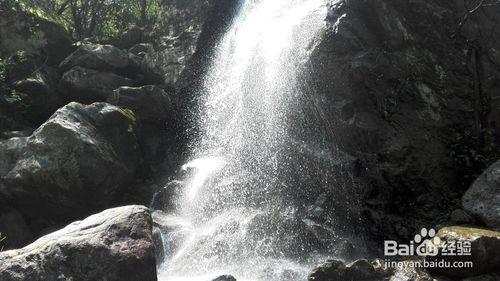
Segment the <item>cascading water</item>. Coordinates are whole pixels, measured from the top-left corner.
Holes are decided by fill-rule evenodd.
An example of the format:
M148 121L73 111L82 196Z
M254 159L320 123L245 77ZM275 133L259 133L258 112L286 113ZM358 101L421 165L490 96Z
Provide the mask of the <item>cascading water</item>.
M292 125L297 123L293 116L299 115L297 105L302 98L302 86L299 78L312 43L325 24L326 8L323 0L245 0L239 13L218 47L200 93L200 107L196 117L200 122L201 136L193 145L192 160L182 168L189 173L174 200L175 206L166 217L163 235L167 256L159 269L161 280L207 280L221 274L232 274L239 280L305 280L312 261L323 246L317 244L317 238L307 229L320 227L315 221L301 218L301 209L308 208L298 203L301 196L308 196L307 188L293 184L292 178L306 173L307 165L300 165L293 148L310 149L308 145L294 140L291 133ZM321 200L321 194L313 194L314 200ZM328 153L318 152L319 157L329 157ZM321 229L329 233L327 227Z

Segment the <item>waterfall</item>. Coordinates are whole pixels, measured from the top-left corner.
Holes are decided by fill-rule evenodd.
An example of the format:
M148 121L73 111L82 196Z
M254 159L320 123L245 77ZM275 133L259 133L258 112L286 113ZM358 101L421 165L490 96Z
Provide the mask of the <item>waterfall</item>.
M304 215L322 211L321 203L326 200L320 185L335 185L328 181L328 167L318 164L321 183L314 182L311 189L298 182L294 178L309 178L312 167L299 156L310 151L319 159L333 159L331 150L316 147L314 143L300 140L297 128L301 122L301 107L305 99L300 78L313 43L325 24L326 10L324 0L246 0L218 46L199 94L199 107L193 114L201 131L199 138L192 145L192 160L182 167L187 175L174 200L175 207L168 213L163 236L169 253L159 270L159 280L207 280L221 274L232 274L239 280L305 280L312 262L319 258L324 245L319 243L318 232L334 234L328 226L323 226Z

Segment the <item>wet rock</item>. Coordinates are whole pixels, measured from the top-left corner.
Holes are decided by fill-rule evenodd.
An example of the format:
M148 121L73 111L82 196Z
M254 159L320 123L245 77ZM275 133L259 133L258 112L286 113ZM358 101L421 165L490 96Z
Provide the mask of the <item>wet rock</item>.
M156 275L155 252L152 237L152 222L147 208L140 206L128 206L107 210L80 221L75 222L60 230L47 235L21 249L8 251L0 253L0 279L4 281L19 281L23 280L44 281L66 280L83 281L88 280L131 281L157 281Z
M413 267L409 264L416 261L403 261L402 267L398 267L394 269L392 274L389 280L394 281L437 281L441 280L443 281L447 279L437 279L432 277L428 272L423 269L418 267Z
M31 241L32 241L33 237L27 225L25 220L21 214L15 210L0 210L0 233L2 238L5 239L0 243L5 246L3 250L18 248L24 246ZM2 246L0 246L0 251L2 250Z
M260 241L265 241L266 246L258 249L260 255L268 256L277 255L283 255L288 257L301 259L314 250L323 247L322 241L316 236L313 225L309 224L300 218L296 213L283 211L274 210L254 216L249 222L247 226L247 230L251 243L258 245ZM287 233L281 237L275 237L269 238L269 236L276 233Z
M497 274L493 273L491 274L483 275L471 277L466 278L460 281L496 281L500 280L500 274Z
M154 225L152 235L154 243L156 256L157 264L158 266L162 264L165 259L166 255L165 250L163 243L162 232L161 234L161 229L155 226Z
M220 276L212 280L213 281L236 281L238 280L234 277L230 275L222 275L224 276Z
M0 196L9 204L27 215L50 218L56 220L61 218L72 219L76 217L86 215L90 212L116 204L117 200L134 178L137 167L140 161L140 156L135 133L135 120L133 114L105 103L97 103L87 106L76 103L71 103L60 109L28 138L14 138L1 143L0 153L6 156L0 159Z
M468 212L474 215L490 228L495 229L500 229L500 161L490 166L472 185L465 194L462 199L462 207Z
M432 222L443 209L443 195L455 193L460 189L466 175L463 165L457 163L458 159L451 157L453 146L457 141L456 133L464 135L464 130L455 128L470 128L470 120L474 120L470 102L472 77L459 70L471 63L463 54L467 49L466 39L460 44L449 36L448 26L456 26L456 20L464 11L463 4L458 2L428 1L383 1L329 1L327 23L318 39L311 43L310 72L305 76L315 87L308 96L323 113L323 118L330 122L330 130L335 132L335 142L343 151L359 160L361 175L354 177L369 183L367 191L372 202L377 202L371 209L380 210L383 218L400 216L398 219L370 221L366 222L374 227L373 233L392 239L403 234L412 235L412 231L402 232L397 229L416 229L419 222L411 218ZM475 32L466 32L473 38L490 54L497 53L487 46L500 46L497 23L499 7L491 7L487 12L488 17L477 15L471 17L466 25ZM497 58L492 62L485 62L492 71L485 75L488 85L484 92L485 96L498 96L497 83L500 72L496 65L500 62ZM407 198L420 198L416 209L414 201ZM498 123L492 117L487 123ZM490 35L479 38L484 31ZM492 111L498 112L498 106L493 106Z
M88 44L84 44L80 47L63 61L59 66L63 71L67 71L76 66L102 71L119 72L123 71L129 67L129 58L127 52L121 50L114 46L110 45Z
M382 260L377 259L371 262L363 259L355 261L348 265L341 261L337 260L328 260L312 270L308 278L309 281L384 281L388 280L395 281L435 281L436 279L432 278L430 274L417 266L411 264L417 261L401 261L394 267L385 267Z
M130 109L134 112L138 120L145 122L161 123L165 123L172 113L172 107L169 95L165 91L158 87L153 85L144 86L135 88L133 87L123 87L116 89L112 95L108 97L107 102L111 104Z
M473 266L472 268L464 266L460 268L454 267L447 268L445 267L436 268L435 271L449 276L460 277L472 276L499 271L500 269L500 257L498 254L500 251L500 233L482 229L455 226L443 228L439 230L436 236L441 239L441 245L455 245L455 255L446 255L443 253L429 260L444 260L451 263L456 262L472 262ZM470 243L470 255L458 254L460 245L464 245L464 243Z
M458 210L454 210L450 215L450 220L455 223L460 224L470 224L474 223L474 218L462 209L456 209Z
M114 90L124 86L134 86L134 81L128 78L109 72L102 72L77 66L64 73L60 82L60 89L62 94L67 100L85 103L90 103L100 101L104 101L112 95Z
M317 267L313 269L308 278L309 281L341 281L374 280L383 280L391 275L391 271L378 268L375 263L371 263L366 260L359 260L355 261L349 265L347 265L343 262L338 260L328 260Z

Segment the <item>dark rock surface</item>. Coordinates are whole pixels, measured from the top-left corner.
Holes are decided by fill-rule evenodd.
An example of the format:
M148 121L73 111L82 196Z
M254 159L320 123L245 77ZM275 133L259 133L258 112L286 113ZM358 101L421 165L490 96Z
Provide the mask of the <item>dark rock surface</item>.
M138 56L143 57L149 52L153 52L154 50L154 48L152 44L150 43L140 43L131 47L128 51L133 54Z
M135 114L138 120L145 122L160 123L166 123L172 114L172 106L169 95L165 91L158 87L153 85L147 85L140 87L123 87L116 89L112 95L108 97L107 102L114 105L131 109Z
M440 254L430 260L445 260L451 263L456 262L463 262L472 261L473 268L463 267L459 268L455 267L449 268L446 267L433 269L437 272L454 277L462 277L475 276L495 272L500 272L500 257L498 254L500 251L500 233L483 229L453 226L441 228L436 235L441 239L441 244L452 245L463 245L464 242L470 243L470 255L450 255Z
M130 63L128 53L112 45L88 44L84 44L62 61L59 67L62 71L67 71L76 66L102 71L117 72L125 72L130 67Z
M64 105L61 97L58 91L58 85L60 78L60 74L56 68L45 66L43 66L38 68L27 78L14 82L12 87L19 95L24 96L23 100L29 108L29 115L28 117L32 123L36 123L40 120L45 120L53 114L56 110Z
M431 281L435 280L426 272L422 269L402 266L397 268L384 268L381 260L375 260L371 263L366 260L357 260L347 265L343 262L338 260L327 260L312 270L308 278L309 281L383 281L387 280L408 281ZM412 261L405 261L402 263L409 263Z
M490 166L472 185L462 198L462 205L465 210L479 218L481 222L488 226L490 228L500 230L500 161Z
M408 237L424 224L434 223L441 214L450 212L460 206L450 203L461 196L471 178L487 160L469 167L465 159L491 159L498 148L490 151L470 139L479 130L479 138L486 138L485 130L498 131L498 107L495 102L499 94L500 61L495 50L500 46L498 6L485 7L477 14L471 15L460 30L458 26L465 12L464 4L454 1L331 1L327 21L327 27L312 48L308 88L314 91L309 95L322 110L325 119L329 120L339 148L359 160L363 180L368 181L366 215L372 232L384 237ZM471 40L480 47L480 53L470 44ZM477 66L482 68L480 77L475 76ZM480 92L473 86L479 83L483 86ZM497 147L496 141L489 142L493 147ZM483 107L474 107L475 102ZM318 110L311 107L311 113ZM476 55L478 60L470 59Z
M212 280L213 281L236 281L238 280L234 277L230 275L224 275L220 276Z
M192 1L174 0L164 1L159 22L155 26L151 35L155 47L154 51L149 51L145 58L142 69L147 74L148 82L165 84L180 89L188 86L203 74L203 68L215 46L230 21L238 6L238 1L228 0L196 0Z
M3 250L5 250L23 247L31 241L32 241L33 237L29 228L24 218L20 213L15 210L9 209L5 210L0 210L0 231L1 235L4 240L0 244L0 250L2 249L2 245L4 245Z
M0 200L30 216L49 218L53 220L60 218L69 219L88 214L98 209L116 204L117 200L134 178L136 169L140 162L140 157L135 132L135 121L132 113L104 103L97 103L87 106L76 103L70 103L58 111L28 138L14 138L2 142L0 151L3 155L0 167Z
M107 210L89 217L82 221L75 222L60 230L44 236L33 243L21 249L8 251L0 253L0 281L50 281L63 280L86 281L92 280L127 281L156 281L155 250L152 237L152 220L147 208L140 206L127 206Z
M60 89L63 96L69 101L74 101L84 103L89 103L101 101L104 101L113 94L113 91L118 88L124 86L133 86L135 82L130 79L111 72L101 72L96 70L84 68L79 66L77 66L64 73L60 82Z
M45 61L49 65L56 65L64 59L69 54L73 51L72 41L68 33L60 26L51 22L23 12L2 12L2 16L0 19L0 57L7 57L15 54L20 51L24 52L28 55L33 55L38 57L41 61Z

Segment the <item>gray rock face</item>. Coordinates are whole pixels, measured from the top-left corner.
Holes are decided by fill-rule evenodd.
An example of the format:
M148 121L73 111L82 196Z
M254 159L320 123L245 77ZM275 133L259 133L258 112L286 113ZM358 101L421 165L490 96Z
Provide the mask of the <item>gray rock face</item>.
M132 86L135 82L132 80L110 72L102 72L77 66L64 73L64 74L60 82L61 94L66 97L67 100L85 103L90 103L100 101L105 101L108 97L112 95L113 91L118 88L124 86Z
M117 89L107 100L108 103L122 107L131 109L139 120L147 122L165 122L171 115L172 107L169 95L159 87L152 85L143 86L135 88L133 87L122 87Z
M417 223L406 217L418 217L431 223L442 210L442 194L450 194L459 198L464 166L457 164L457 159L449 156L454 154L453 146L457 141L457 134L464 135L474 119L472 104L474 78L470 70L474 68L467 55L473 52L466 39L476 40L484 52L480 62L487 70L482 77L484 96L495 99L499 95L498 86L500 71L497 66L500 62L495 51L500 45L498 30L498 6L483 10L488 16L475 15L470 18L459 37L452 38L448 35L456 31L457 19L464 14L463 4L455 1L385 1L330 1L326 27L319 39L311 44L310 71L307 75L312 91L307 97L314 100L331 124L337 143L342 150L358 159L365 180L370 183L369 193L371 201L370 209L383 215L367 215L373 226L372 232L392 239L403 233L411 234ZM491 122L497 124L493 116L498 116L498 108L496 104L485 103L485 107L491 107ZM477 34L489 34L482 38Z
M237 1L227 0L196 0L192 1L174 0L163 2L162 13L152 33L151 37L156 39L154 43L156 50L150 50L146 55L141 69L146 73L147 82L154 84L166 84L172 87L182 80L179 89L187 83L192 83L192 78L203 73L200 60L210 52L217 42L237 5ZM188 80L181 79L184 75Z
M308 278L309 281L387 281L435 281L427 272L422 269L409 266L404 266L396 268L384 268L381 260L374 260L372 263L362 259L361 260L357 260L347 265L341 261L337 260L328 260L323 263L312 270ZM413 261L404 261L402 263L410 263Z
M230 275L223 275L218 277L211 281L236 281L238 280L234 277Z
M140 206L128 206L107 210L103 212L89 217L82 221L75 222L60 230L47 235L22 249L3 252L0 253L0 280L5 281L54 281L65 280L82 281L97 280L120 281L156 281L155 251L152 236L152 220L146 207Z
M15 165L20 156L24 153L27 143L27 137L14 137L7 140L0 141L0 175L6 175Z
M375 263L371 263L366 260L358 260L348 265L344 264L342 261L336 260L328 260L323 263L312 270L308 278L309 281L349 281L366 280L375 281L388 279L392 272L388 270L384 270Z
M126 188L127 184L133 180L140 158L135 132L135 120L133 114L105 103L97 103L87 106L76 103L70 103L58 111L28 138L15 138L1 143L0 153L4 153L0 167L0 196L17 209L37 217L73 218L77 215L85 215L94 210L115 204L117 198Z
M129 61L128 54L114 46L110 45L88 44L84 44L64 60L59 66L62 70L66 71L76 66L91 69L103 71L124 71L129 65Z
M500 161L490 166L472 185L462 198L462 205L465 210L479 218L484 224L493 229L500 230Z

